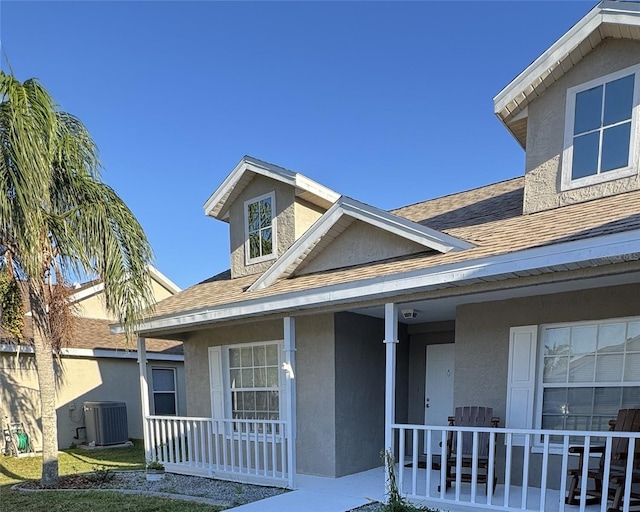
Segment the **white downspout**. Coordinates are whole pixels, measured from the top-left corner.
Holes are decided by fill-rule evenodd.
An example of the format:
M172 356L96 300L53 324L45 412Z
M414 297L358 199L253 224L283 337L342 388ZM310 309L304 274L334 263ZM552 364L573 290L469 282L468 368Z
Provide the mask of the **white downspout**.
M398 332L397 305L392 303L387 303L385 306L385 336L384 341L386 352L385 400L385 434L384 449L393 454L393 433L392 426L395 422L395 386L396 364L396 347L398 343ZM386 481L388 484L388 469L385 464L385 471Z
M288 432L287 443L288 484L291 489L295 489L296 461L296 426L297 422L296 413L296 392L295 369L295 354L296 350L295 329L295 318L291 317L284 317L284 357L283 368L286 372L286 398L287 428Z
M137 346L140 381L141 403L143 426L143 433L145 452L145 458L147 461L152 459L151 447L150 444L148 422L148 418L150 414L149 401L149 389L147 377L147 363L145 338L141 337L138 337Z

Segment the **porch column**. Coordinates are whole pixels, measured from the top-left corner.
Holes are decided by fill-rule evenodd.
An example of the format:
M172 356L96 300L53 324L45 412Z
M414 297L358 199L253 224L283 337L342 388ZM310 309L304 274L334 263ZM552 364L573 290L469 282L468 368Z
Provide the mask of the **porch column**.
M143 434L146 460L151 460L152 458L149 436L148 421L147 419L150 413L149 402L149 390L147 376L147 363L145 338L141 337L138 337L137 346L140 381L141 403L143 426Z
M384 448L393 454L393 437L392 426L395 422L395 386L396 364L396 346L398 342L398 332L397 305L392 303L387 303L385 306L385 335L384 342L386 350L386 368L385 391L385 443Z
M283 368L286 373L286 409L288 434L287 438L288 472L288 484L291 489L295 489L296 459L296 426L297 422L296 413L296 392L295 369L295 354L296 350L295 335L295 318L291 317L284 317L284 357Z

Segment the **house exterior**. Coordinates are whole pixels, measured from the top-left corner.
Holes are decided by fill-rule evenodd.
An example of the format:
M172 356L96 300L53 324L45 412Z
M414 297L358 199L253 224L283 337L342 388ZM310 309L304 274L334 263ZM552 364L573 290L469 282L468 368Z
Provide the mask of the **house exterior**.
M111 336L109 326L114 320L105 313L103 283L91 282L78 287L71 298L76 317L73 342L61 349L60 357L56 362L58 443L61 448L86 442L86 425L83 404L88 401L110 401L125 402L127 409L128 434L130 438L143 439L141 399L139 381L138 356L135 343L128 342L123 334ZM0 420L3 425L9 420L23 422L35 450L40 450L42 441L38 384L33 347L26 343L19 347L5 337L0 343ZM150 380L149 402L155 412L161 413L186 414L184 375L184 359L181 342L163 340L148 340L147 364ZM166 299L181 290L156 269L151 269L153 295L156 300ZM31 327L28 314L25 323L27 341L30 337Z
M139 332L141 349L146 336L184 341L188 417L171 419L146 413L146 447L173 471L295 486L296 474L335 478L381 466L380 451L386 448L413 465L399 472L404 493L450 506L464 502L459 485L435 491L445 473L420 470L420 463L443 455L447 431L462 432L462 427L447 427L447 418L457 406L489 406L500 419L499 429L486 428L495 447L488 460L498 479L498 490L482 490L472 482L466 505L494 508L544 510L551 491L565 493L568 468L577 461L567 455L569 444L612 443L607 423L621 408L640 408L640 3L602 1L494 98L495 114L526 152L524 176L386 212L341 195L300 174L245 156L205 203L205 214L229 224L231 269L164 300Z

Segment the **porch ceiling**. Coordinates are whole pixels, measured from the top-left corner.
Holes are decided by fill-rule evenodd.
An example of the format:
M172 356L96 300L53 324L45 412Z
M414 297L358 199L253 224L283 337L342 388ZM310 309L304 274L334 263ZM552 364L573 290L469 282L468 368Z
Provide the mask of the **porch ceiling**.
M404 302L398 302L399 308L399 322L407 324L418 324L438 321L455 320L457 307L464 304L476 303L550 294L611 286L640 283L640 272L629 273L583 279L579 279L485 292L475 293L436 299L418 300L408 300ZM351 312L384 319L384 304L379 306L359 308L348 310ZM417 314L416 318L405 319L402 314L402 310L413 309Z

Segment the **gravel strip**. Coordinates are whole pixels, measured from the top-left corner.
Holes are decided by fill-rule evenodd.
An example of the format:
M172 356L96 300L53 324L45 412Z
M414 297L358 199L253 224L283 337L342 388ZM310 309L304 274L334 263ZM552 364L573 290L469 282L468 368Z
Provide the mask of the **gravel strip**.
M112 480L90 487L95 490L121 490L156 493L163 493L177 495L174 497L186 496L204 498L226 506L238 506L288 492L286 489L238 483L207 478L166 473L162 481L148 482L144 471L127 471L125 472L116 472ZM28 484L18 484L16 488L23 487L26 491L33 487ZM77 488L67 488L71 490L80 490Z

